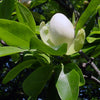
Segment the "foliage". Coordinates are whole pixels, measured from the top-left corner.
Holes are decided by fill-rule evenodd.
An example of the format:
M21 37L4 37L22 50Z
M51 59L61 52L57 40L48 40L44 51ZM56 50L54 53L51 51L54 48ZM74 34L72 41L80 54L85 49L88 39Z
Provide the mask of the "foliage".
M7 64L8 60L9 62L13 61L13 66L11 69L9 65L8 69L10 68L9 73L5 68L2 75L4 75L2 80L2 84L6 85L7 83L8 87L12 82L14 85L19 78L20 81L18 85L20 89L21 88L20 92L24 91L23 93L23 97L24 99L24 95L28 100L34 99L32 100L36 100L39 96L40 98L42 93L46 94L45 93L45 88L48 93L47 92L47 97L44 96L44 100L57 100L77 100L78 98L79 92L79 88L85 84L85 81L83 75L84 74L89 75L85 72L88 70L93 73L94 76L96 72L91 68L84 69L84 68L79 66L79 63L83 63L84 59L83 58L79 59L80 56L78 52L80 48L86 54L94 57L98 57L100 54L99 49L100 51L99 39L100 41L100 20L98 16L99 15L100 17L100 1L98 0L94 0L88 1L88 6L85 10L86 5L82 3L86 0L75 0L77 1L71 0L66 0L66 3L61 1L62 0L32 0L31 4L27 7L23 4L19 3L18 0L4 0L0 1L0 42L1 40L0 47L0 56L3 61L4 57L6 60L3 64ZM85 45L83 41L80 41L82 45L78 49L75 53L70 55L66 55L67 49L67 45L66 43L59 45L57 49L54 49L46 45L40 38L40 31L39 27L42 20L49 21L52 15L53 15L58 12L59 12L63 13L68 16L70 20L73 20L76 34L76 38L81 40L85 37L83 36L79 36L79 38L78 38L77 33L78 33L80 29L84 28L86 32L86 38ZM63 3L65 5L71 5L70 4L74 5L73 16L68 15L68 10L66 13L66 8L62 8ZM77 13L82 13L78 21L78 23L76 19L78 18ZM78 39L77 43L75 45L77 50L77 44L79 46L80 44ZM4 68L5 65L1 64L2 67ZM84 47L82 49L83 43ZM90 77L91 79L91 75L89 73ZM97 75L95 76L99 79ZM97 65L99 65L97 61ZM78 6L81 5L83 6ZM71 10L70 6L69 7ZM81 12L84 11L83 13ZM6 71L6 76L5 74Z

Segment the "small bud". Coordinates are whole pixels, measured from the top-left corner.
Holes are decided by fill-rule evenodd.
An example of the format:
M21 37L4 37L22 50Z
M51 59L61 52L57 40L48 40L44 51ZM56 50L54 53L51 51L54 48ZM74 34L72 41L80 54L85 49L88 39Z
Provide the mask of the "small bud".
M26 6L27 7L29 7L32 1L33 0L19 0L19 2L20 2Z
M85 5L89 4L89 2L85 0L84 3Z

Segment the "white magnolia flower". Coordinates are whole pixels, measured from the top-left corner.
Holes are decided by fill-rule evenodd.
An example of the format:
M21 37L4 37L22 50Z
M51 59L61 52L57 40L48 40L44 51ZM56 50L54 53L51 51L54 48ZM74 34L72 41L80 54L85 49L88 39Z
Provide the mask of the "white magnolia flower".
M55 49L55 50L58 49L59 45L64 44L62 43L67 43L67 53L65 54L69 54L68 55L73 53L76 52L75 47L77 42L79 42L81 36L85 36L85 34L82 30L81 33L84 35L79 35L80 33L79 31L77 35L75 39L75 36L74 28L73 26L69 19L64 15L60 13L58 13L56 14L51 18L50 22L45 25L45 24L43 21L40 25L40 34L41 38L45 44L46 44L51 47ZM83 40L82 43L79 43L83 45L84 40L82 39ZM81 48L76 49L78 50ZM83 46L78 46L81 47Z
M55 14L52 18L51 17L50 24L49 28L51 29L49 29L50 33L50 39L54 44L55 45L60 45L64 43L67 43L69 48L69 46L70 46L73 40L75 35L74 32L74 28L72 24L68 18L64 15L60 13Z

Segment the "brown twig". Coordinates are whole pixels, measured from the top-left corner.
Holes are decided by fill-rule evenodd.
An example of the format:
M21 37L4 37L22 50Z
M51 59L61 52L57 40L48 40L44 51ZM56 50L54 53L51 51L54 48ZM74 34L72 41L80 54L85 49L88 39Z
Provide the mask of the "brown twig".
M91 75L91 77L86 76L88 75L84 75L83 74L84 78L89 78L99 84L100 84L100 80L99 80L95 77Z
M97 66L96 66L94 62L91 62L91 65L98 74L100 77L100 71Z
M79 54L85 58L88 62L88 64L90 64L95 71L96 71L99 76L100 76L100 71L93 61L95 59L91 58L89 58L86 54L85 56L85 52L84 54L82 50L81 51L80 49Z

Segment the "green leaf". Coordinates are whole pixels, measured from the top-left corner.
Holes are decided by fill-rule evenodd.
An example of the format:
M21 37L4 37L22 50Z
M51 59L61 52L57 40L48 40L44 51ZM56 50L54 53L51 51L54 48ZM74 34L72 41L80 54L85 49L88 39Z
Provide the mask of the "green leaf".
M3 0L0 5L0 18L8 19L12 16L11 15L15 8L15 4L16 0Z
M20 3L16 3L16 11L18 19L20 22L25 24L29 26L33 31L34 32L35 32L36 26L36 24L32 14L30 11L30 10Z
M40 25L36 26L36 34L38 34L39 36L40 32L40 26L38 26Z
M25 93L29 96L31 96L35 98L38 96L44 87L47 81L50 77L52 73L53 67L46 65L48 66L40 67L31 73L27 78L27 79L24 80L23 85L23 89Z
M2 19L0 19L0 39L4 40L8 45L15 46L26 49L30 48L29 47L30 40L34 34L30 29L31 28L29 28L25 25L24 25L21 23L13 21Z
M3 80L3 84L9 83L8 82L16 77L20 72L26 68L28 68L33 64L34 60L33 59L29 59L31 60L24 61L16 66L10 71L8 73L4 79Z
M92 36L95 35L100 35L100 31L94 31L92 32L91 32L87 38L88 43L92 43L97 40L100 40L99 36L98 38ZM90 38L90 36L91 36L91 37Z
M7 46L3 47L0 47L0 57L1 57L14 54L19 53L25 51L25 50L15 47Z
M79 74L80 78L79 86L83 86L85 83L85 81L81 70L77 65L73 63L68 63L70 64L64 65L65 67L64 66L64 71L67 73L74 69L78 74Z
M32 12L32 14L37 24L40 24L42 21L46 21L46 19L43 15L38 13L39 12ZM40 27L39 30L40 32Z
M92 50L93 52L93 48L94 50L96 46L92 46L82 49L83 52L87 54L91 52ZM78 53L76 53L70 56L73 58L76 58L76 56L80 56L80 54Z
M100 0L91 0L91 1L88 6L84 12L81 16L77 24L76 28L76 32L75 32L77 35L78 30L81 29L88 20L95 12L98 6L99 4L100 6Z
M100 18L98 18L98 23L100 29Z
M57 82L56 85L57 90L59 95L61 99L62 100L77 100L78 96L79 89L78 84L79 86L79 76L75 70L73 70L70 72L66 74L64 73L63 68L60 74Z
M90 33L91 31L91 28L92 30L95 24L95 21L96 15L95 15L93 16L92 17L89 21L87 21L85 30L86 34L87 37Z
M99 14L98 23L100 29L100 4L97 9L97 10Z
M98 5L97 10L99 14L100 17L100 5Z
M35 7L41 4L46 2L48 0L32 0L31 6L32 7L30 8Z
M20 58L20 54L16 53L18 54L15 54L11 55L11 57L12 61L16 63L17 62L18 62Z
M95 58L99 56L100 54L100 45L98 45L94 51L91 56Z
M72 19L72 23L74 27L76 23L75 20L75 13L73 12Z
M30 48L33 49L37 49L42 51L43 52L53 55L64 55L66 53L67 49L67 44L64 44L59 47L59 49L55 50L51 48L45 44L40 40L34 37L31 39Z
M100 38L91 37L87 37L87 39L88 43L92 43L97 40L100 40Z
M92 35L96 34L100 34L100 31L94 31L92 32L91 32L89 36Z
M46 63L50 64L50 58L45 54L39 54L39 58L43 59Z

